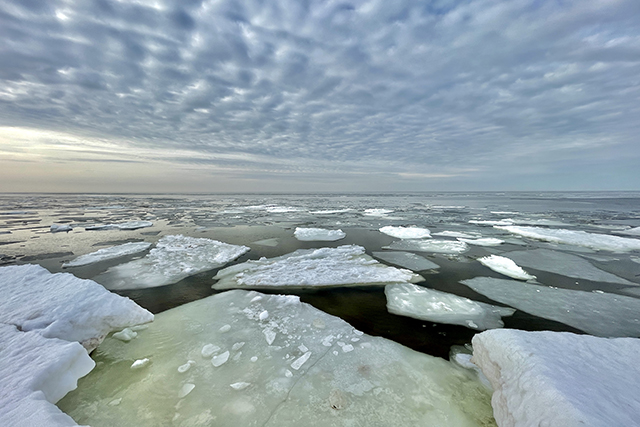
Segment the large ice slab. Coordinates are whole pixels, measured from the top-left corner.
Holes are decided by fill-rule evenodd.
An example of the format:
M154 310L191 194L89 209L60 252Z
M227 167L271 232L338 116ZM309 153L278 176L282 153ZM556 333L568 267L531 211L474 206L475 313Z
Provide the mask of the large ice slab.
M517 281L483 277L478 277L472 279L460 281L475 291L486 296L491 299L518 309L536 316L557 321L594 335L605 337L640 337L640 299L607 293L579 291L536 285Z
M104 287L90 280L80 279L68 273L53 274L37 265L14 266L0 267L0 323L15 325L23 331L35 331L48 338L58 338L68 341L78 341L89 350L95 348L109 332L126 327L152 321L153 315L130 300L107 291Z
M487 304L456 295L408 283L404 284L389 285L385 287L385 293L387 300L387 309L391 313L433 322L460 325L479 330L483 330L504 327L501 317L513 315L515 309Z
M80 382L78 389L58 404L80 423L98 427L106 426L213 425L218 427L259 426L273 427L368 426L449 426L464 427L493 425L488 393L474 375L445 360L419 353L388 340L363 334L342 320L300 302L296 296L265 295L236 289L209 297L158 314L154 323L134 340L126 344L108 337L95 356L101 366ZM144 357L151 360L144 368L132 370L131 363Z
M382 247L385 249L408 251L428 252L448 254L460 254L465 252L469 249L466 243L458 241L442 240L433 240L404 240L392 242L389 246Z
M633 250L640 250L640 239L627 238L603 234L587 233L589 232L561 229L551 229L538 227L520 226L495 226L495 228L507 231L514 234L533 239L556 243L586 247L591 249L600 250L605 250L615 252L627 252Z
M206 238L197 238L180 235L169 235L161 238L146 257L110 268L109 270L95 279L104 284L108 289L132 289L156 287L175 283L189 276L205 271L220 267L249 251L248 247L229 244Z
M294 233L294 235L298 240L303 241L336 241L344 238L347 235L341 230L332 230L317 228L303 228L297 227Z
M149 221L130 221L122 223L100 224L85 227L85 230L111 230L115 229L126 230L134 230L153 226L153 222Z
M384 285L392 283L424 281L422 277L408 270L395 268L379 263L366 254L363 247L352 245L344 245L336 248L302 249L276 258L253 260L220 270L214 278L219 281L212 287L216 289L245 288L291 287L317 287L363 285Z
M414 227L390 226L386 226L379 229L379 231L392 237L403 239L416 239L427 238L431 237L429 229L423 228L412 226Z
M521 280L534 280L536 277L528 273L519 266L512 260L503 256L492 255L484 257L478 259L479 262L492 270L509 277Z
M151 245L151 243L143 242L131 242L124 244L101 249L97 251L88 254L82 255L69 262L63 264L62 268L82 266L126 256L135 254L147 250Z
M479 366L494 388L492 403L497 422L501 427L532 426L592 427L637 426L640 412L640 378L638 371L638 355L640 351L640 340L632 338L619 338L611 339L557 332L529 332L514 330L492 330L473 336L473 362Z
M388 262L413 271L421 271L425 270L438 269L439 265L419 255L410 252L394 251L384 251L382 252L372 252L373 256L384 261Z

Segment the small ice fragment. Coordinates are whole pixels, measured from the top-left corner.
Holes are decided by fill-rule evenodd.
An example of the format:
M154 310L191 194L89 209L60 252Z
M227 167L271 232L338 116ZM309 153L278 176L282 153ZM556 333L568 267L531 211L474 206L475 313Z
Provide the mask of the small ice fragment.
M184 384L180 391L178 393L178 398L182 399L183 398L187 396L195 387L195 385L191 383L187 383L185 384Z
M293 374L290 370L286 369L288 370L285 370L285 377L290 378L294 375Z
M233 356L232 360L236 361L239 360L242 354L242 351L241 351L237 353Z
M342 346L342 351L346 353L349 352L353 351L354 349L353 345L349 344L345 344L347 345Z
M220 332L225 333L229 331L230 331L231 327L231 326L227 324L223 326L219 329Z
M72 227L70 225L64 224L52 224L50 228L51 233L62 232L67 232L72 231Z
M211 357L221 349L220 347L213 344L207 344L202 348L201 353L202 357L207 358Z
M312 325L316 328L320 329L324 329L325 327L325 323L320 319L314 319L312 323Z
M130 341L137 336L137 333L133 331L129 328L126 328L121 331L113 334L113 338L115 338L124 342L128 342Z
M262 299L262 296L258 295L259 296L255 296L250 302L251 303L259 301Z
M135 362L131 365L131 369L135 370L140 369L145 367L150 363L150 359L146 358L142 359L141 359L134 361Z
M258 359L258 357L256 356L254 356L250 358L251 363L252 362L256 362Z
M293 361L290 365L292 369L297 370L308 360L312 353L310 352L306 352L301 356L297 359Z
M337 356L339 354L338 351L335 350L331 353L333 353L333 355Z
M271 345L274 341L276 337L276 332L270 329L267 329L263 331L264 334L268 345Z
M412 227L392 226L386 226L379 229L379 231L392 237L403 239L418 239L427 238L431 237L429 230L425 228L421 228L413 226Z
M300 351L304 353L308 351L308 348L303 344L301 344L298 348Z
M512 260L508 258L496 255L490 255L490 256L479 258L478 261L492 270L512 278L520 280L533 280L537 278L529 274L519 266Z
M354 330L353 333L356 335L360 336L364 335L364 332L358 330Z
M355 338L351 338L351 342L356 342L361 341L359 340L361 339L357 338L353 337Z
M235 390L242 390L250 386L251 384L252 383L244 382L237 382L229 385L229 386Z
M136 325L129 328L133 331L140 331L148 329L149 325Z
M269 314L267 310L263 310L259 315L259 320L262 321L266 320L268 318Z
M245 344L245 342L240 342L233 344L232 349L234 351L236 351L242 348Z
M117 406L121 403L122 399L123 398L118 398L113 400L108 403L109 406Z
M180 373L184 373L188 371L192 365L193 364L195 364L195 361L189 360L188 362L178 367L178 372Z
M229 351L225 351L225 352L219 355L214 356L212 359L212 364L214 367L218 367L227 362L229 358L230 354Z

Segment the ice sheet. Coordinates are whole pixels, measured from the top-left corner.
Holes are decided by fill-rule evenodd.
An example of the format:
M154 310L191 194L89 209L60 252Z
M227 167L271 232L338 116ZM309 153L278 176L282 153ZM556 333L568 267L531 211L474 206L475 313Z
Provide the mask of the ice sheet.
M473 339L473 362L480 366L495 390L492 401L497 422L502 427L529 426L595 427L636 426L640 412L640 380L638 372L638 355L640 351L640 339L622 338L611 339L557 332L529 332L514 330L493 330L476 335Z
M362 285L382 285L409 281L414 282L424 280L422 277L410 271L387 266L378 262L366 255L363 247L352 245L344 245L336 248L302 249L276 258L253 260L220 270L214 278L219 281L212 287L216 289L245 288L291 287L316 287Z
M479 277L471 279L460 281L475 291L486 296L491 299L518 309L536 316L557 321L581 330L593 335L605 337L640 337L640 299L602 292L598 293L555 288L515 281L484 277Z
M416 239L427 238L431 237L428 229L415 226L408 227L396 226L386 226L379 229L379 231L392 237L403 239Z
M534 280L536 277L528 273L520 267L512 260L503 256L493 255L479 258L478 261L492 270L509 277L521 280Z
M410 252L394 251L385 251L381 252L373 252L373 256L386 262L414 271L420 271L425 270L438 269L439 265L419 255Z
M344 238L347 235L341 230L330 230L318 228L303 228L297 227L294 233L294 235L298 240L303 241L336 241Z
M501 317L512 315L516 309L496 306L475 301L456 295L412 284L403 284L389 285L385 287L385 293L387 300L387 308L390 313L433 322L460 325L479 330L483 330L504 327Z
M458 241L442 240L433 240L407 240L395 241L388 246L382 247L385 249L408 251L430 252L448 254L460 254L465 252L469 249L466 243Z
M80 256L73 260L62 265L62 268L82 266L95 263L135 254L147 250L151 245L151 243L143 242L133 242L120 245L104 248L94 252Z
M479 246L486 246L490 247L493 246L498 246L505 242L503 240L495 238L482 238L472 239L462 238L458 238L459 241L464 242L468 244Z
M633 250L640 250L640 239L627 238L603 234L597 234L580 231L561 229L552 229L536 227L518 226L496 226L495 228L507 231L525 237L554 243L558 243L570 245L581 246L596 250L605 250L615 252L627 252Z
M85 227L85 230L110 230L114 229L127 230L134 230L153 226L153 222L149 221L129 221L124 223L104 224L98 224L91 226Z
M469 232L465 232L453 231L446 230L444 231L435 233L432 235L437 236L447 237L462 238L473 239L482 237L480 233Z

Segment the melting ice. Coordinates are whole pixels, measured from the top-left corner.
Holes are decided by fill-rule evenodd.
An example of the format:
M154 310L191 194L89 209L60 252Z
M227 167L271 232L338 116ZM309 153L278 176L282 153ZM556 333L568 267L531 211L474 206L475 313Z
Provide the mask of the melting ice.
M560 229L550 229L538 227L516 226L496 226L495 228L507 231L514 234L533 239L556 243L586 247L591 249L618 252L627 252L633 250L640 250L640 239L627 238L602 234L596 234L583 231Z
M341 230L330 230L318 228L303 228L297 227L294 233L294 235L298 240L303 241L336 241L344 238L347 235Z
M379 231L392 237L403 239L416 239L427 238L431 237L429 230L425 228L413 227L391 226L386 226L379 229Z
M135 254L147 250L151 245L151 243L143 242L131 242L120 245L101 249L97 251L77 257L77 258L69 262L63 264L63 268L82 266L126 256Z
M478 261L492 270L509 277L521 280L536 280L535 276L529 274L515 263L513 260L502 256L494 255L479 258Z
M448 254L460 254L465 252L469 249L466 243L458 241L442 240L403 240L399 241L396 241L382 248L387 249L406 251L411 251L428 252Z

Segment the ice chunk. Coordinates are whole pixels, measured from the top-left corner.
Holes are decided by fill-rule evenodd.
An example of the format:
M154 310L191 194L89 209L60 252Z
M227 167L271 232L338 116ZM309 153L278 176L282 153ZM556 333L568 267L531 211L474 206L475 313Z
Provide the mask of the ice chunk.
M38 265L21 265L15 266L0 267L0 322L19 326L22 331L35 331L48 338L58 338L70 341L78 341L89 350L93 350L109 332L129 326L153 321L153 315L130 300L107 291L104 287L90 280L80 279L68 273L53 274Z
M312 354L310 351L308 351L291 363L291 368L295 370L299 370L305 362L309 359Z
M393 212L393 210L377 208L373 208L371 209L367 209L365 210L363 215L367 216L380 217L384 217L388 214Z
M634 236L640 236L640 227L636 227L628 229L616 231L616 233Z
M221 349L220 347L210 343L205 345L204 345L202 349L201 350L201 356L204 358L208 358L212 357L215 353L219 352Z
M402 240L394 242L390 245L382 248L387 249L409 251L430 252L448 254L460 254L465 252L469 249L466 243L458 241L440 240Z
M446 231L441 231L443 232L434 233L433 235L437 236L448 237L460 238L473 239L480 238L482 234L478 233L468 232Z
M249 250L246 246L233 245L205 238L197 238L180 235L172 235L162 237L148 255L143 258L110 268L107 272L95 278L109 289L133 289L155 287L175 283L189 276L219 267L237 258Z
M394 226L386 226L379 229L379 231L392 237L403 239L416 239L427 238L431 237L429 230L425 228L421 228L414 226L410 227Z
M513 315L515 309L477 302L463 297L411 284L399 284L385 286L385 292L387 300L387 308L391 313L434 322L461 325L474 329L481 330L504 327L504 323L501 321L501 317Z
M298 240L303 241L336 241L344 238L347 235L341 230L330 230L318 228L303 228L297 227L295 230L294 235Z
M195 361L189 360L188 362L184 364L179 366L177 370L178 370L179 373L184 373L188 371L191 367L191 366L195 364Z
M247 288L288 287L315 287L361 285L369 284L378 285L410 281L414 282L424 280L422 277L410 271L387 266L379 263L364 253L364 247L351 245L334 248L326 248L299 250L279 257L268 259L264 258L256 261L250 261L220 270L214 279L220 280L213 287L217 289L227 289L236 287Z
M187 383L182 386L182 387L178 393L178 398L181 399L185 397L191 393L194 389L195 388L195 384L191 383Z
M230 355L229 351L225 351L225 352L219 355L214 356L212 359L212 364L214 367L218 367L222 365L228 361Z
M244 382L235 382L237 383L230 384L230 387L235 390L243 390L250 386L251 384L252 383Z
M633 250L640 250L640 239L627 238L602 234L597 234L580 231L561 229L552 229L536 227L518 226L497 226L495 228L507 231L514 234L533 239L556 243L586 247L591 249L600 250L605 250L615 252L627 252Z
M126 328L121 331L117 332L113 334L113 337L120 340L124 342L128 342L135 338L137 336L137 332L136 332L129 328Z
M66 224L53 224L50 226L50 230L52 233L61 232L67 232L72 231L72 227L70 225Z
M504 218L506 219L496 220L469 220L468 222L472 224L488 226L507 226L512 225L514 224L514 220L510 218Z
M419 255L410 252L395 251L391 252L373 252L373 256L389 263L414 271L420 271L433 269L437 269L440 267L431 261Z
M73 260L62 265L62 268L82 266L95 263L135 254L147 250L151 245L151 243L143 242L133 242L106 248L87 254L80 256Z
M85 230L111 230L115 229L126 230L134 230L153 226L153 223L150 221L129 221L124 223L112 224L98 224L91 226L85 227Z
M145 367L149 365L150 361L150 359L148 358L142 358L144 359L139 359L135 361L134 362L131 366L131 369L135 370L144 368Z
M505 242L504 241L500 239L494 238L482 238L472 239L462 238L458 238L458 240L472 245L483 246L498 246Z
M637 425L640 412L640 380L638 376L638 355L640 351L640 340L631 338L619 338L611 339L557 332L529 332L514 330L493 330L476 335L473 339L473 360L487 376L495 391L492 400L496 420L500 426L554 426L573 427L586 426L595 427L628 426Z
M279 242L279 238L268 238L270 239L265 239L257 241L252 242L253 244L270 247L274 247L278 246Z
M491 299L518 309L536 316L557 321L569 325L593 335L608 337L640 337L640 299L607 293L595 293L543 286L508 280L484 277L460 281L475 291L486 296Z
M491 255L485 257L479 258L478 261L492 270L509 277L521 280L532 280L536 279L536 276L530 275L512 260L508 258L496 255Z

